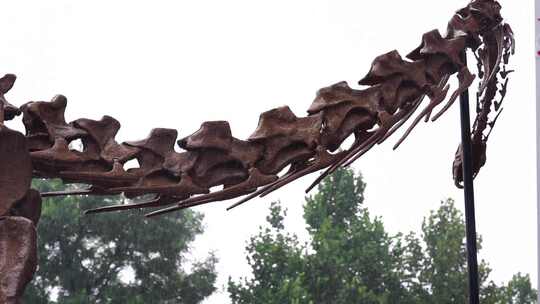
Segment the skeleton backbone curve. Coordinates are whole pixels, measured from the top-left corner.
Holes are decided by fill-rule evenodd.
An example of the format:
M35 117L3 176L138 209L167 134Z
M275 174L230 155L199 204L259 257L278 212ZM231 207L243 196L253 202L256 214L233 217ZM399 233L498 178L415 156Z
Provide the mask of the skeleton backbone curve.
M232 136L228 121L204 121L198 131L177 141L178 132L173 129L156 128L143 140L117 143L115 136L121 124L111 116L104 116L101 120L79 119L66 123L64 114L68 99L60 94L48 102L29 102L17 108L3 100L5 121L12 119L21 113L26 132L25 138L20 138L21 145L26 144L29 155L23 162L26 167L32 166L31 175L35 177L60 178L68 183L83 183L92 186L80 194L124 194L129 197L155 193L156 199L146 203L108 207L88 211L97 212L134 208L174 205L173 207L149 214L153 215L215 201L225 200L243 196L238 204L259 195L265 195L296 179L313 172L326 169L313 185L340 166L350 164L375 145L383 142L417 112L416 117L394 147L398 147L420 121L436 120L451 106L461 93L469 87L475 78L464 62L463 55L467 49L473 50L478 60L478 76L481 80L478 91L477 114L471 135L474 154L474 170L475 176L485 162L486 141L497 117L490 121L488 115L493 111L500 113L510 71L505 68L513 51L513 39L510 27L502 22L499 3L491 0L476 0L457 12L449 22L447 32L443 37L437 29L424 34L420 46L407 55L407 61L395 50L375 58L369 72L359 83L367 88L358 90L350 88L346 82L340 82L319 90L305 117L298 117L286 106L273 109L261 114L257 128L247 140L238 139ZM462 182L460 151L458 147L453 167L455 184L459 187ZM12 87L16 76L8 74L1 79L2 96ZM450 94L448 81L456 73L460 86ZM140 164L139 168L124 169L124 163L136 158ZM350 136L354 136L354 144L349 149L341 150L340 146ZM80 140L83 145L81 152L70 148L70 142ZM178 153L173 149L176 143L185 151ZM434 109L446 100L445 104L434 114ZM215 186L223 186L221 190L209 192ZM3 200L4 210L12 207ZM2 154L2 162L11 158ZM287 173L277 175L287 167Z
M211 202L239 198L233 207L257 196L263 196L309 173L324 170L308 190L339 167L349 165L377 144L381 144L413 116L412 122L393 148L398 147L420 121L435 121L452 105L459 95L470 87L477 76L479 80L475 121L470 135L473 147L473 173L477 174L486 161L486 142L501 110L511 70L506 67L514 49L513 35L509 25L503 22L500 12L501 6L494 0L475 0L456 12L448 24L447 32L443 35L437 29L424 34L420 45L404 58L395 50L375 58L367 75L359 81L363 89L353 89L344 81L320 89L304 117L298 117L286 106L273 109L261 114L258 125L252 135L246 139L234 138L227 121L210 121L202 123L200 129L190 135L177 140L178 132L172 129L154 128L146 139L118 143L115 138L121 124L111 116L103 116L102 120L80 119L67 123L64 116L68 99L60 94L48 102L33 101L17 107L8 102L4 95L13 87L16 77L10 73L0 79L0 151L0 225L10 220L24 218L36 225L39 218L41 199L40 193L29 188L32 177L61 178L65 183L86 183L90 188L72 193L43 193L42 196L74 194L102 195L121 194L131 198L149 194L156 195L151 201L104 207L86 211L92 213L151 207L163 207L146 215L152 216ZM459 146L453 164L453 178L458 187L462 185L461 152ZM18 282L11 287L15 294L32 276L31 265L20 270ZM24 135L5 126L4 122L21 115L26 131ZM467 67L465 54L467 50L472 51L477 61L477 75L473 75ZM449 79L456 74L459 86L450 91ZM139 167L126 169L124 164L133 159L138 160ZM341 149L343 142L353 136L354 142L350 148ZM83 142L81 151L69 147L73 141ZM30 237L15 242L36 242ZM183 152L175 152L174 144L182 148ZM30 253L27 261L36 260Z

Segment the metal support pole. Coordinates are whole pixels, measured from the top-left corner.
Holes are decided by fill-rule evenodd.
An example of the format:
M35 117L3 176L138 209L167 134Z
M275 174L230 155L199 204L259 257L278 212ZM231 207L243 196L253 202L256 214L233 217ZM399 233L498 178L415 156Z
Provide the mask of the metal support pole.
M461 139L462 139L461 147L462 153L464 195L465 199L466 235L468 269L469 301L470 304L479 304L479 290L478 273L477 250L477 243L475 217L473 180L472 167L472 152L469 107L469 97L468 90L465 90L460 96ZM467 64L466 56L466 52L462 52L461 57L465 65Z

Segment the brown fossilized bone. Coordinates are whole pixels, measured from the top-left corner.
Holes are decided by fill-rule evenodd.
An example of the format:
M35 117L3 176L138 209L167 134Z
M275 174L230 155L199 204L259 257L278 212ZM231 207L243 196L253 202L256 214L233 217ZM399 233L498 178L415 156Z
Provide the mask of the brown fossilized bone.
M73 192L65 191L41 194L47 196L78 194L102 195L122 194L130 198L153 193L155 198L147 202L104 207L86 211L92 213L151 207L164 207L146 215L151 216L212 202L240 198L231 208L258 196L263 196L305 175L325 169L308 190L339 167L348 165L391 136L417 112L416 116L394 147L398 147L420 121L433 121L440 117L478 77L476 117L471 134L473 150L473 170L475 176L486 161L486 141L502 109L501 105L507 90L509 70L505 67L514 51L513 35L509 26L502 21L499 4L492 0L474 0L452 17L444 37L436 30L424 34L420 46L404 58L395 50L375 58L367 75L359 83L364 89L353 89L343 81L319 90L305 117L298 117L287 106L274 109L261 114L258 126L251 136L244 140L233 137L227 121L204 122L198 131L177 141L178 131L170 129L153 129L145 140L119 143L115 139L121 123L108 115L99 120L80 119L67 123L64 116L67 98L59 94L50 101L29 102L17 109L3 97L13 86L16 76L9 74L0 79L0 294L0 300L16 304L35 268L35 230L41 210L41 196L30 188L31 177L62 178L65 183L87 183L90 188ZM21 114L26 134L21 134L6 127L3 122ZM461 151L459 147L453 165L454 181L459 188L462 182ZM478 75L474 75L469 71L462 56L470 49L477 59ZM456 74L460 85L452 91L447 81ZM353 136L354 142L349 149L341 149L343 142ZM125 169L125 163L137 159L140 167ZM74 149L70 144L80 140L83 146L81 150ZM182 148L183 152L174 151L175 144ZM493 111L497 113L493 119L488 116Z
M20 299L24 293L25 286L31 281L37 265L36 229L31 220L18 216L9 216L5 217L0 217L0 258L0 297L0 303L11 304L17 304L21 303Z
M21 107L32 164L34 176L62 178L66 182L87 183L91 188L76 193L95 194L124 194L129 197L155 193L155 199L145 203L106 207L87 211L91 213L144 207L173 206L147 214L151 216L210 202L242 197L236 205L259 195L263 196L307 174L325 169L310 188L338 167L350 164L376 145L382 143L417 112L416 116L394 148L398 147L420 121L436 120L451 106L461 93L470 86L475 78L464 63L461 56L468 48L474 52L478 60L478 73L479 83L477 114L472 133L475 176L485 162L486 141L497 118L490 121L487 115L493 110L500 113L509 73L505 66L514 48L511 28L502 22L499 3L491 0L476 0L457 12L449 23L447 33L443 36L436 30L424 34L420 45L404 59L396 50L376 57L367 75L358 82L364 89L352 89L344 81L319 90L305 117L297 117L287 106L274 109L261 114L259 124L253 134L245 141L232 136L228 122L220 121L204 122L198 131L177 141L177 131L170 129L153 129L145 140L119 143L114 138L121 124L109 115L100 120L80 119L67 123L64 117L67 98L59 94L49 102L28 102ZM455 183L459 187L462 181L460 148L458 148L453 170ZM456 73L460 84L454 91L450 90L448 80ZM138 159L140 168L124 169L124 164L131 159ZM340 146L351 135L355 140L351 148L341 151ZM19 113L11 105L6 104L5 117L10 118ZM70 148L70 141L81 140L84 147L80 152ZM174 150L175 143L185 150L181 154ZM209 191L220 185L221 190ZM58 195L67 193L52 193L44 195Z

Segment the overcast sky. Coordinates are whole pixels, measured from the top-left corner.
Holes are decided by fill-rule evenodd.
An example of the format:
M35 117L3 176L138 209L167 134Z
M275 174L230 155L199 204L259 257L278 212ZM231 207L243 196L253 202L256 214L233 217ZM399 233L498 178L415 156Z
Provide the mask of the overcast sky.
M48 100L60 92L68 97L67 121L83 117L97 119L106 114L116 117L123 125L118 137L119 141L143 139L153 127L177 128L181 138L194 132L204 120L229 120L235 137L246 138L254 130L261 112L287 104L299 117L304 115L318 88L345 80L352 86L366 74L374 57L394 49L405 55L419 44L423 33L438 27L443 32L454 11L466 5L466 0L433 1L289 0L257 1L249 0L149 1L37 1L4 1L1 5L2 47L0 53L0 73L16 73L19 79L8 96L11 102L18 105L31 100ZM518 271L529 273L536 285L535 128L533 2L528 1L504 1L502 14L516 32L517 52L511 63L517 71L512 77L505 107L488 144L487 163L476 180L477 229L485 241L479 258L487 260L494 269L491 278L498 282L509 280ZM452 185L451 166L460 136L457 104L436 123L419 125L397 152L390 149L399 135L372 150L354 164L354 168L361 171L367 183L366 204L372 214L382 217L388 232L419 231L422 219L444 199L452 197L463 210L463 194ZM218 285L221 291L229 276L236 278L250 274L244 252L247 239L263 224L271 201L280 199L290 211L286 221L289 230L305 236L302 209L305 187L316 177L315 173L266 197L226 213L225 208L229 203L219 203L195 209L205 213L206 232L193 244L193 259L214 250L220 259ZM227 292L220 291L204 303L229 303ZM20 121L9 125L20 129Z

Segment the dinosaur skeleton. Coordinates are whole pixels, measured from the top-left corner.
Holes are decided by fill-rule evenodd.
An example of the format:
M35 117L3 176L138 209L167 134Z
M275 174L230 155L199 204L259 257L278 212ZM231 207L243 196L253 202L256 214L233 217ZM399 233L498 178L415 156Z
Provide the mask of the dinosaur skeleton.
M325 170L308 189L309 190L337 168L351 164L374 146L382 143L418 112L412 123L395 145L394 149L400 145L419 122L438 119L473 82L475 77L468 69L463 56L469 48L477 59L479 86L477 97L476 117L471 134L473 150L473 169L475 177L486 160L486 141L501 111L510 72L506 66L514 50L513 34L508 24L503 23L500 13L501 6L494 0L475 0L454 15L448 25L447 33L443 36L436 30L424 34L420 46L407 55L407 61L395 50L375 58L368 73L359 83L365 89L353 89L344 81L319 90L305 117L298 117L286 106L262 113L256 130L246 141L234 137L227 121L211 121L202 123L199 130L179 140L177 130L158 128L152 130L145 140L118 143L115 138L121 124L111 116L104 116L101 120L79 119L67 123L64 117L68 99L60 94L48 102L38 101L28 102L17 109L3 97L12 87L16 77L10 73L0 79L0 143L0 229L13 219L28 218L27 222L20 224L22 230L37 224L42 197L76 194L101 195L122 194L130 198L151 194L156 195L151 201L110 206L87 210L86 214L138 208L163 207L146 215L153 216L211 202L240 198L231 208L258 196L264 196L301 177L317 171ZM60 178L66 183L87 183L90 188L73 192L64 191L39 194L30 188L31 177ZM16 283L11 292L17 297L34 274L32 267L26 267L11 281ZM462 181L461 147L458 147L453 165L453 175L456 186L461 187ZM3 122L21 115L26 131L23 135L6 127ZM8 241L23 243L35 243L35 233L28 233ZM448 81L456 73L459 86L451 93ZM35 265L35 253L28 249L26 265ZM81 152L70 148L70 143L81 140L83 146ZM352 146L344 150L340 148L348 137L355 138ZM124 164L136 158L140 167L127 169ZM11 267L0 264L1 272ZM184 152L175 152L176 143ZM490 120L489 114L493 111L497 114ZM10 255L2 250L0 246L0 255ZM220 185L220 190L210 191Z

